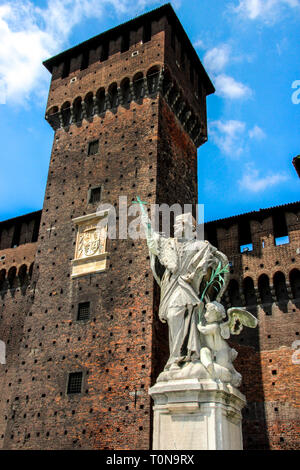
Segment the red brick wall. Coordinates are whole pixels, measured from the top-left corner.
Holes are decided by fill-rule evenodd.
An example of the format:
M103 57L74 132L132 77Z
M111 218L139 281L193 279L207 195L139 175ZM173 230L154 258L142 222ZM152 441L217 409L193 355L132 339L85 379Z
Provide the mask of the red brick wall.
M299 339L300 311L300 299L294 296L290 284L290 274L292 270L299 269L299 228L299 205L292 208L284 208L290 243L275 247L272 215L276 210L268 210L265 215L258 217L254 214L249 214L253 246L253 251L239 253L238 223L243 223L242 219L237 217L214 222L217 227L218 243L219 248L226 253L233 265L231 269L231 278L238 282L240 294L240 305L245 306L256 315L259 321L258 327L254 330L245 329L240 336L232 337L232 343L239 353L235 366L242 373L243 381L241 390L246 396L248 404L243 413L243 429L244 445L246 449L300 449L299 431L300 419L299 406L300 402L299 391L299 364L291 362L294 352L293 343ZM263 273L269 277L271 302L263 304L259 289L259 278ZM243 281L248 277L252 278L256 294L256 303L247 307ZM286 299L279 301L276 295L274 275L279 272L285 275ZM230 306L228 293L223 300Z

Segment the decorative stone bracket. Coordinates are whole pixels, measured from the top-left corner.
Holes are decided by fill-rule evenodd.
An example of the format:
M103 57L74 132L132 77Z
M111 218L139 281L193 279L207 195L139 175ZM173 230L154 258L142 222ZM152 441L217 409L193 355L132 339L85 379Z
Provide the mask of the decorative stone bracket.
M185 131L189 134L196 147L207 141L206 128L199 115L199 112L190 105L184 95L170 75L165 73L164 68L159 71L137 80L128 80L125 86L119 87L110 85L101 97L88 92L85 99L77 98L74 103L67 108L63 105L60 109L54 107L48 111L45 117L53 129L67 128L72 124L80 125L83 119L90 120L96 115L102 115L108 110L115 112L119 106L126 106L132 101L137 101L147 97L153 98L160 92L180 122ZM89 94L89 103L85 102Z

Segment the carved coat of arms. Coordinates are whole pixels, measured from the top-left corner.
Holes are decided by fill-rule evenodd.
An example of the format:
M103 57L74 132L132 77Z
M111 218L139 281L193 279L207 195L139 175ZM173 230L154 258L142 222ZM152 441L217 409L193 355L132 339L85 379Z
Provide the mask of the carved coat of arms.
M101 232L94 226L85 227L79 235L77 254L77 257L80 258L91 256L101 253L103 250L103 242L101 239Z

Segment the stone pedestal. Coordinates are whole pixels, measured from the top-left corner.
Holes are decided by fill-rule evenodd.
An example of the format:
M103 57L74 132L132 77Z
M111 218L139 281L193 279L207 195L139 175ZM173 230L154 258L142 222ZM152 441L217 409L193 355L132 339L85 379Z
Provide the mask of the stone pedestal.
M153 450L242 450L243 446L242 439L241 418L241 411L246 403L245 397L235 388L230 385L210 380L186 379L164 382L159 382L150 389L149 393L154 401Z

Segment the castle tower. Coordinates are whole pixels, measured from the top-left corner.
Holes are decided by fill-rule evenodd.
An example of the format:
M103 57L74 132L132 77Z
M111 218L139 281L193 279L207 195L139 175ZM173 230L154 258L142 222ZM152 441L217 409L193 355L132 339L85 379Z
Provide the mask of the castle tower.
M119 196L128 196L128 206L137 195L150 203L197 203L197 148L207 140L206 96L215 91L173 9L168 4L91 39L46 61L45 65L52 75L46 117L55 132L33 273L34 288L25 312L17 368L12 377L2 416L3 448L83 449L147 449L151 448L152 416L148 390L163 367L166 330L157 319L157 299L153 277L150 272L147 247L144 240L110 239L104 242L94 229L101 218L97 212L99 204L109 203L119 210Z

